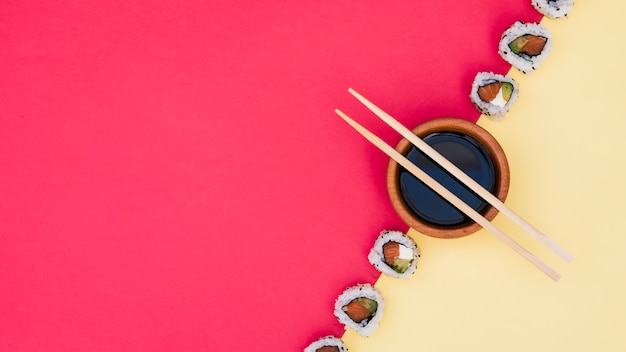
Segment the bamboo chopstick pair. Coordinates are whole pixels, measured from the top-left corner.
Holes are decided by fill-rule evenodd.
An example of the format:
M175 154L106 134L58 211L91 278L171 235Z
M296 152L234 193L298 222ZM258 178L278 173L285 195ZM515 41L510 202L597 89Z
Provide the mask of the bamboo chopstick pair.
M550 249L568 263L572 261L573 257L553 241L515 213L496 197L476 182L434 149L388 114L350 87L348 91L371 111L429 157L495 208L508 217L519 226ZM340 110L336 108L335 112L356 130L373 144L397 162L412 174L466 215L484 228L491 232L498 238L552 279L558 281L561 275L538 258L520 245L451 192L382 140L352 119Z

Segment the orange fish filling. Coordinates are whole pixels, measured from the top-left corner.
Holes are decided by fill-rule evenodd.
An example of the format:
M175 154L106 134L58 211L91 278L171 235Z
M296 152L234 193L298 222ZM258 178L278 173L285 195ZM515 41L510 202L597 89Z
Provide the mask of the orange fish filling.
M339 348L335 346L326 346L316 349L316 352L339 352Z
M516 54L525 54L529 56L536 56L540 54L545 46L548 39L544 37L527 34L518 37L508 44L509 48Z
M477 92L481 100L496 105L503 107L511 98L513 91L514 87L511 83L507 82L494 82L479 87Z
M378 305L376 301L370 299L365 297L360 297L353 300L346 305L341 308L351 319L357 323L360 323L369 319L374 316L377 310Z
M413 260L413 258L401 258L401 245L405 251L409 248L397 242L390 241L383 245L383 254L385 263L395 271L401 274L407 271L409 267Z
M484 101L486 102L490 102L496 98L501 88L501 83L499 82L495 82L479 87L478 92L479 97Z
M384 259L387 265L391 266L396 258L398 258L400 254L400 244L396 242L388 242L383 245L383 251Z

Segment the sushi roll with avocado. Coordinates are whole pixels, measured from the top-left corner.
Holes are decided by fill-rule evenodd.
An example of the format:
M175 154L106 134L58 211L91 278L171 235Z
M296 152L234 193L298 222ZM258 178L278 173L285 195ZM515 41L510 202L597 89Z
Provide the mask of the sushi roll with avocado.
M532 0L532 4L535 9L542 14L547 17L551 19L556 19L561 18L567 16L569 12L572 8L574 4L575 0Z
M304 352L345 352L349 350L345 345L342 340L334 336L326 336L320 338L312 343L304 349Z
M384 274L397 278L406 278L414 273L420 256L420 252L418 247L412 238L399 231L393 231L383 230L375 241L374 245L369 254L368 259L373 266Z
M479 72L476 76L472 84L470 98L475 107L484 115L494 120L501 120L519 96L519 87L515 80L509 77L489 72Z
M377 289L369 284L360 284L348 288L336 299L334 313L340 323L344 324L344 329L351 328L361 335L366 337L372 334L377 328L382 318L384 307L384 301L382 296Z
M520 71L525 74L530 74L539 67L546 58L551 50L552 44L551 34L546 27L541 24L535 23L526 23L518 21L504 32L500 41L498 51L502 58Z

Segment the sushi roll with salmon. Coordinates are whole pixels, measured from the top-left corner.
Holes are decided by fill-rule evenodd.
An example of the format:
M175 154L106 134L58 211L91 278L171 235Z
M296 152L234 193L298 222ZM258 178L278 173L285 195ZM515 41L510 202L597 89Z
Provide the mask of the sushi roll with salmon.
M479 72L476 76L472 84L470 98L475 107L484 115L494 120L501 120L509 110L511 106L517 99L519 95L519 87L516 81L509 77L489 72Z
M345 329L351 328L361 335L366 337L372 334L377 328L382 318L384 307L384 299L378 290L369 284L361 284L347 288L336 300L334 312L339 322L343 324Z
M500 41L498 51L502 58L520 71L525 74L529 74L533 72L541 65L548 55L552 46L552 41L551 34L546 27L541 24L535 23L526 23L518 21L504 32Z
M419 249L413 239L399 231L393 231L383 230L375 241L374 245L369 254L368 259L373 266L378 270L387 275L396 278L407 278L415 272L420 253Z
M532 0L532 4L535 9L542 14L547 17L551 19L555 19L562 18L568 15L574 4L576 0Z
M349 350L345 345L342 340L334 336L326 336L320 338L312 343L304 349L304 352L345 352Z

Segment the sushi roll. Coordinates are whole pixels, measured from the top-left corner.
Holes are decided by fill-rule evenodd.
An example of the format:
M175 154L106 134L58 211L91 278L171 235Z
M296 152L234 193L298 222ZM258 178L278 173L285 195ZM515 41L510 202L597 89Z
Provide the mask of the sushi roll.
M475 107L484 115L494 120L501 120L519 96L519 87L516 81L509 77L489 72L479 72L476 76L472 84L470 98Z
M304 352L345 352L349 350L345 345L342 340L336 337L332 336L326 336L320 338L312 343L304 349Z
M551 34L546 27L541 24L535 23L526 23L518 21L504 32L500 41L498 51L502 58L520 71L525 74L530 74L539 67L548 55L552 46L552 41Z
M569 12L572 8L574 4L575 0L532 0L532 4L535 9L542 14L547 17L551 19L556 19L561 18L567 16Z
M374 245L368 256L369 262L380 271L389 276L397 278L406 278L415 272L420 253L419 249L413 239L399 231L393 231L383 230L375 241Z
M377 328L382 318L384 307L384 301L382 296L379 291L369 284L360 284L348 288L336 299L334 313L339 322L343 324L345 329L351 328L361 335L366 337L372 334Z

